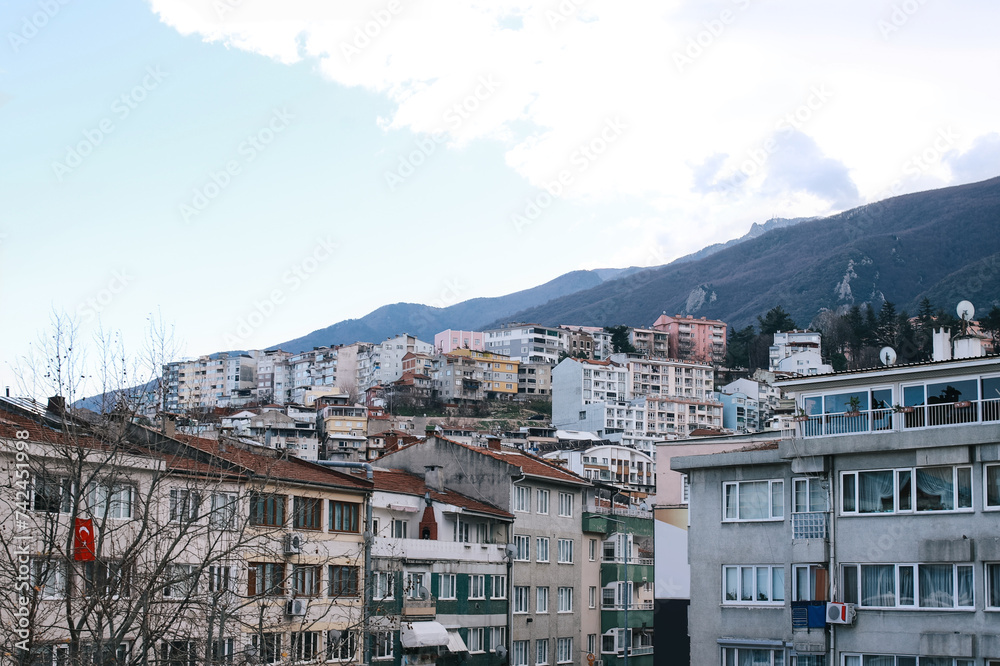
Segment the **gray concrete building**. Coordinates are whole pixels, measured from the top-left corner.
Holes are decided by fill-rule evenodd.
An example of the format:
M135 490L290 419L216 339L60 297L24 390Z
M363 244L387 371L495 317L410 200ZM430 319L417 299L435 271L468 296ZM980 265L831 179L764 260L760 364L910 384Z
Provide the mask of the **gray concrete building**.
M449 489L513 514L509 576L505 582L493 577L491 585L506 585L505 591L498 588L490 591L491 598L509 598L511 611L506 637L494 636L495 640L503 640L510 653L509 664L587 664L588 638L595 633L597 607L590 608L589 588L597 582L584 583L584 563L599 557L583 532L583 514L590 482L552 463L520 451L499 446L499 440L491 440L490 447L474 447L431 435L426 440L407 445L380 458L379 464L423 475L428 468L436 469L441 484Z
M688 474L690 519L689 556L691 571L690 639L692 664L828 666L1000 666L1000 409L1000 358L994 356L913 364L797 378L779 382L779 387L794 395L799 413L794 434L783 439L735 441L730 452L672 458L671 469Z

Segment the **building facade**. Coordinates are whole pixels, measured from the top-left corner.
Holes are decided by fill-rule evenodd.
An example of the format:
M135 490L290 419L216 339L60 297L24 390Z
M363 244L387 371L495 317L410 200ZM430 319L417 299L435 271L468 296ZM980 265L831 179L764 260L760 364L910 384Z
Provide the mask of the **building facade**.
M664 313L652 325L653 330L668 333L668 358L680 359L710 364L718 363L725 358L727 338L727 326L724 322L703 317L697 319L690 315L669 316Z

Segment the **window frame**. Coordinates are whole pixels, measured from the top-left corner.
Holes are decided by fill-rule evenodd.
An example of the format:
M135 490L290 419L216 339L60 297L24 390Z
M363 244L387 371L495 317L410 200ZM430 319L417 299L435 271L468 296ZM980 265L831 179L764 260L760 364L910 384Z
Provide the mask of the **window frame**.
M523 586L517 585L513 587L513 608L512 612L515 614L528 614L530 611L530 586Z
M931 465L908 467L840 471L838 490L840 515L845 517L899 515L935 515L957 513L973 513L975 509L975 492L973 480L972 464L958 464L956 465ZM952 472L952 500L954 509L919 509L917 475L920 470L951 468ZM891 473L893 482L892 511L861 511L861 474ZM960 477L962 469L967 471L969 484L968 489L969 497L968 506L959 507L962 495ZM852 478L853 494L851 501L853 510L845 509L847 497L845 486L848 478ZM901 487L904 482L909 484L909 495L905 498L910 508L901 508Z
M915 610L919 611L976 612L976 589L977 583L974 563L938 562L875 563L870 561L861 563L841 563L840 568L841 579L840 592L842 600L854 603L857 608L863 610ZM952 566L951 594L952 598L952 606L921 606L922 598L920 589L921 569L925 566ZM890 606L882 605L864 605L864 578L862 574L862 567L893 567L892 590L894 604ZM969 587L972 595L971 605L960 606L961 576L958 569L968 569L972 577ZM911 569L912 583L912 603L908 604L900 603L902 585L901 578L903 569ZM855 568L856 589L848 591L846 583L845 571L850 568Z
M473 600L477 600L486 599L486 586L485 584L486 574L469 574L469 588L468 599Z
M536 537L536 562L550 563L550 537Z
M540 515L549 515L550 497L550 491L547 489L536 489L536 513Z
M984 592L985 596L984 603L984 609L987 611L1000 611L1000 562L984 561ZM990 576L991 570L995 570L995 576L997 579L997 587L995 599L990 586Z
M536 586L535 601L535 614L548 614L549 610L549 586Z
M560 492L558 499L559 503L558 510L558 517L573 517L574 511L574 496L572 493Z
M574 587L570 586L559 586L557 589L557 614L568 614L574 612L573 595Z
M722 485L722 523L765 522L781 522L785 520L785 512L784 479L775 479L759 479L735 481L725 481ZM746 484L759 484L768 483L768 503L767 518L743 518L739 516L741 487ZM736 517L728 518L730 494L726 490L731 487L735 487L736 491L734 496ZM780 485L781 509L781 515L775 515L775 485Z
M515 548L514 561L526 562L530 561L530 547L531 537L527 535L514 534L513 541Z
M514 485L513 512L518 513L530 513L531 497L531 488L527 486Z
M774 564L722 564L721 592L722 606L753 606L782 607L786 605L785 590L785 570L784 565ZM760 591L761 571L766 571L766 578L769 587L768 600L759 600ZM729 574L730 570L735 571L736 589L736 599L729 599ZM752 600L745 599L744 585L747 581L746 573L747 569L750 573L750 582L753 587ZM775 576L776 572L780 572L780 585L778 585ZM775 591L780 591L781 599L775 599Z
M329 508L328 527L330 532L341 533L360 533L360 504L356 502L343 501L339 500L329 500Z
M251 492L249 500L250 504L249 525L256 527L284 527L287 504L287 496L280 493L262 492Z
M983 511L1000 511L1000 463L983 463ZM989 470L996 469L997 479L997 504L990 504L989 499Z
M574 540L561 538L557 540L557 564L574 564ZM564 546L566 546L566 552L564 552Z
M457 578L456 574L450 573L438 573L438 600L457 600ZM446 594L446 587L450 589ZM446 580L449 583L446 585Z
M295 495L292 499L293 508L292 515L292 528L296 530L318 531L322 531L323 527L322 515L324 502L322 498Z
M491 576L491 587L490 592L491 594L490 599L507 599L507 575L495 574ZM499 595L497 594L498 590L499 586Z

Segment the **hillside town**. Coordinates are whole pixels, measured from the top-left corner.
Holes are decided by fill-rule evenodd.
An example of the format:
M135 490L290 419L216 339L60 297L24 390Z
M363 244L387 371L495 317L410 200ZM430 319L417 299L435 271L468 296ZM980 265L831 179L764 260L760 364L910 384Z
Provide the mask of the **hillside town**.
M482 331L443 330L429 343L410 335L291 353L279 349L224 353L166 363L155 403L102 416L53 396L46 404L9 396L0 398L0 436L12 481L5 489L3 584L23 591L0 609L12 628L3 649L9 657L28 646L29 664L432 664L637 666L658 664L877 665L885 650L921 656L919 663L971 666L978 654L1000 657L1000 642L989 613L1000 607L1000 547L990 511L1000 510L1000 359L977 321L931 330L929 359L900 365L889 347L879 367L835 371L824 359L821 332L795 329L773 332L765 369L728 368L726 322L663 314L647 328L511 324Z

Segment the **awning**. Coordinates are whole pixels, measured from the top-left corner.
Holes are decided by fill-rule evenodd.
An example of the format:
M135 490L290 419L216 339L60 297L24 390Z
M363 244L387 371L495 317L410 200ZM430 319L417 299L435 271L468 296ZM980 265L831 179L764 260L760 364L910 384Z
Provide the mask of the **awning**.
M430 621L424 622L412 622L402 623L400 629L400 640L403 648L412 649L428 647L445 646L450 644L449 633L441 623Z
M454 653L463 652L468 652L468 648L457 629L447 629L448 637L448 642L447 647L449 651Z

